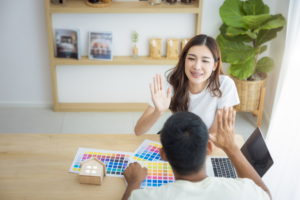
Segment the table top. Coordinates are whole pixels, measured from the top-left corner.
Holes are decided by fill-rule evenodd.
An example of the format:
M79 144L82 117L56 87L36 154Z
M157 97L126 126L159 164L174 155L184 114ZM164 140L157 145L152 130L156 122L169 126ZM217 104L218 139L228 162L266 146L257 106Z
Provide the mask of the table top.
M68 172L79 147L87 148L119 151L134 152L145 139L160 142L159 135L153 135L149 134L137 137L133 134L0 134L0 199L28 199L32 200L37 199L86 199L90 200L95 199L102 199L109 200L116 199L120 200L126 188L126 186L123 178L113 177L105 177L102 186L80 184L78 174ZM235 140L239 147L243 146L244 141L241 135L236 135ZM211 156L221 156L226 155L221 149L216 148Z

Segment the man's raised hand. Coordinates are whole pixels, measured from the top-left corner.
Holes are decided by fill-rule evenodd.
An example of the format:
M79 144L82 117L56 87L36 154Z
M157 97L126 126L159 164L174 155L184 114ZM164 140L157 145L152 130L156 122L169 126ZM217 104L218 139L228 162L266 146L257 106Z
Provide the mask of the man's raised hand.
M220 148L226 152L227 151L232 149L236 147L235 140L235 131L234 124L236 112L234 111L232 107L226 108L225 105L222 111L223 112L217 111L217 118L217 131L216 135L213 135L209 134L209 139L219 148Z

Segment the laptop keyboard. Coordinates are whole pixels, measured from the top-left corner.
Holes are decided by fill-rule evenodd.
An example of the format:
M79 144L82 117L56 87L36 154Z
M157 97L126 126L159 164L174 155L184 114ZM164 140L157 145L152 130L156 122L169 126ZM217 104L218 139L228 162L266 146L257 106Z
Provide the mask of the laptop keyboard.
M215 176L216 177L234 178L237 178L236 173L232 164L229 158L211 158L213 168Z

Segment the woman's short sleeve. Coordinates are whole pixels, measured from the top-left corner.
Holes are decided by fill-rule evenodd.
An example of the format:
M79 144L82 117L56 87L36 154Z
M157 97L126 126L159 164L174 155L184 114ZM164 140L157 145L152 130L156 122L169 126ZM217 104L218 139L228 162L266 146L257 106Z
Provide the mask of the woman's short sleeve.
M222 109L224 106L228 107L236 105L238 105L240 102L236 86L234 82L231 78L227 76L223 76L223 80L222 80L220 88L222 92L222 97L220 98L218 98L218 109Z

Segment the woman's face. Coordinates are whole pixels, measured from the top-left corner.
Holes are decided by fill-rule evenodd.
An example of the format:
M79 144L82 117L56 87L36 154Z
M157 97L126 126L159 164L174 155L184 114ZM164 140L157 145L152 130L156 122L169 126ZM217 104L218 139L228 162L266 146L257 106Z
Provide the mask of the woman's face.
M201 83L205 83L208 79L213 71L216 69L217 65L214 61L213 55L209 49L206 45L202 45L200 46L194 46L189 49L187 55L185 59L185 71L186 75L191 83L196 85Z

